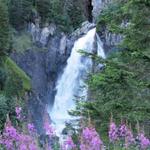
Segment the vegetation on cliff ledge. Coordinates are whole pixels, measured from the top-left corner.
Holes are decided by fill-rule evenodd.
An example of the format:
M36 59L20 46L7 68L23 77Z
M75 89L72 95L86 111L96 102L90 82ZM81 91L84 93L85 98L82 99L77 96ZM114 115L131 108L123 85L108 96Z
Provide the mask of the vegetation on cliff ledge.
M124 38L122 42L118 47L121 51L109 55L107 59L103 61L99 60L95 63L104 63L105 67L102 71L97 73L93 73L89 78L88 83L90 90L90 102L79 102L77 106L77 111L74 113L77 115L82 115L86 121L89 116L92 121L98 129L105 135L111 114L113 114L113 118L117 121L126 121L131 124L134 130L137 122L139 122L141 126L144 126L147 135L150 135L149 120L150 122L150 68L149 70L150 62L150 24L149 20L150 16L150 1L137 0L132 0L128 1L117 1L110 4L107 8L103 10L98 19L97 26L97 30L101 33L105 27L110 33L121 34Z

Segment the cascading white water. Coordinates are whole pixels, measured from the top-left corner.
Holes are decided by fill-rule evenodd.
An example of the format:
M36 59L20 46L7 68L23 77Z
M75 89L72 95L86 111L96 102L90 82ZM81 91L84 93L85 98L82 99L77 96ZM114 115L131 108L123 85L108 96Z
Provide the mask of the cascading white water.
M65 126L65 122L74 119L68 114L68 110L74 109L75 105L74 100L74 96L80 96L84 94L85 94L86 90L82 89L79 88L84 85L84 78L88 73L90 70L92 66L92 61L91 59L81 55L78 51L79 50L83 50L91 53L93 49L94 40L95 40L96 29L94 28L89 31L86 35L78 39L75 43L70 56L67 62L67 65L60 79L58 80L56 88L57 92L55 98L54 105L52 109L49 113L54 124L56 131L57 134L60 135ZM102 52L101 56L103 57L104 53Z
M98 34L96 34L97 42L97 55L103 58L106 58L103 47L103 44Z

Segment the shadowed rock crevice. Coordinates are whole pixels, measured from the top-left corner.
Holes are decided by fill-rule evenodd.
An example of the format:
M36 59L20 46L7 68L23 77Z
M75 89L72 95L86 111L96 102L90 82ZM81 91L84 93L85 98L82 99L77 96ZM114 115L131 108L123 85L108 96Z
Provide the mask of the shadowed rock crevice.
M92 13L93 9L92 0L83 0L84 5L83 3L84 6L84 12L86 17L89 22L93 22L93 14Z
M88 0L88 18L89 22L92 22L93 21L92 10L93 12L92 0Z

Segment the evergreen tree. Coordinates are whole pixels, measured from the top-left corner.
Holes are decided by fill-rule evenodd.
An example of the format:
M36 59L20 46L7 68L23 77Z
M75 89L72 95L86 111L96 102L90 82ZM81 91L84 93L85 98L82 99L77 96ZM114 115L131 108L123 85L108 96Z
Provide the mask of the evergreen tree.
M9 5L9 16L11 25L15 28L19 30L25 29L24 28L26 24L30 19L32 11L32 9L33 1L31 0L10 0Z
M9 41L10 43L9 38L9 25L8 12L7 5L6 1L0 0L0 57L5 54L6 54L9 49Z
M36 0L35 2L35 6L41 18L41 21L44 22L48 21L48 19L52 17L51 10L52 9L51 0Z
M83 6L84 5L81 0L75 0L77 1L71 0L70 0L66 3L68 4L67 8L67 12L70 19L70 22L72 26L74 29L78 28L81 23L85 20L85 16L83 14L84 10L82 9L84 9Z
M101 131L106 133L104 129L106 129L108 125L111 114L113 114L114 119L119 121L122 119L128 120L134 126L138 120L143 126L150 118L150 68L149 70L150 62L150 24L149 20L150 16L150 1L145 0L144 2L143 0L135 1L137 0L123 1L120 0L115 3L111 4L106 10L104 10L99 19L98 25L99 33L105 26L111 33L121 33L124 37L123 43L119 47L124 50L110 56L102 63L106 64L105 69L101 72L92 74L88 82L90 93L90 101L86 102L78 102L77 108L76 115L89 116ZM122 21L126 21L128 22L125 27L121 27Z
M49 22L53 22L57 24L59 28L65 31L71 31L71 29L75 29L83 22L85 18L83 14L83 10L81 1L77 0L77 1L72 0L66 1L68 0L36 0L35 2L35 6L40 15L42 23Z

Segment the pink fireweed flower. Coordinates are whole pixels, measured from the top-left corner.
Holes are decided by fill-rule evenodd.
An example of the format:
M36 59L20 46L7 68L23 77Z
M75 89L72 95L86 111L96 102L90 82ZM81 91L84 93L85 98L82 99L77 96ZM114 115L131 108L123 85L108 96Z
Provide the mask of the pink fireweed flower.
M38 150L38 149L35 143L33 142L29 144L29 150Z
M52 150L51 146L47 143L46 142L45 149L46 150Z
M6 126L4 131L3 135L8 138L11 139L18 141L19 139L19 134L16 129L12 126Z
M109 128L109 138L111 142L113 142L117 140L118 138L118 133L117 135L118 130L115 123L113 122L111 122Z
M80 150L87 150L86 145L84 144L80 144Z
M88 128L88 127L84 129L83 128L82 135L84 138L84 139L88 140L92 140L93 136L93 132L95 135L95 129L93 128Z
M73 141L71 137L68 137L64 143L62 148L64 149L62 150L71 150L75 148L76 148L76 146Z
M28 123L27 127L29 132L35 132L35 128L33 124L32 123Z
M135 142L135 139L134 139L132 131L129 129L128 128L126 136L129 142L131 143Z
M20 143L22 144L18 147L21 148L19 150L22 148L22 150L25 150L23 149L28 150L38 150L37 146L35 142L35 139L29 135L24 134L20 134L20 138L19 143Z
M6 148L6 150L38 150L34 137L33 137L29 135L27 135L22 132L16 131L18 130L14 127L13 127L11 122L9 118L9 116L7 116L7 120L6 121L4 130L1 136L1 133L0 136L0 144ZM31 132L32 130L33 132L34 128L33 124L28 124L28 128ZM17 113L19 114L21 109L17 109Z
M3 139L3 141L2 145L6 147L7 150L13 150L14 149L13 140L9 139Z
M1 133L0 136L0 144L3 144L3 141Z
M82 150L101 150L101 148L103 144L103 143L100 138L99 135L94 128L90 128L86 127L88 128L83 129L81 137L81 141L80 148Z
M1 144L5 147L6 147L7 150L11 150L14 149L14 144L13 146L14 142L20 141L19 140L19 134L15 128L13 127L9 118L9 116L7 116L7 120L6 121L4 130L1 136Z
M21 114L22 108L20 107L16 107L15 110L17 119L21 119Z
M47 122L44 123L44 128L46 132L46 136L47 134L50 138L51 137L54 135L54 130L52 126L50 126L52 125Z
M20 134L19 139L20 142L25 143L28 145L30 143L32 142L30 141L33 141L32 137L28 135L24 134Z
M121 137L125 137L127 133L127 128L125 124L121 124L118 130L118 136Z
M100 150L101 148L102 142L100 138L98 137L94 137L91 142L91 148L92 146L94 150Z
M27 150L27 145L23 143L19 145L19 150Z
M147 139L143 133L140 133L138 136L138 138L140 142L141 149L144 150L148 148L150 148L150 140L148 138Z
M132 131L129 129L127 129L126 133L125 142L125 146L127 149L130 145L135 143L135 141Z

